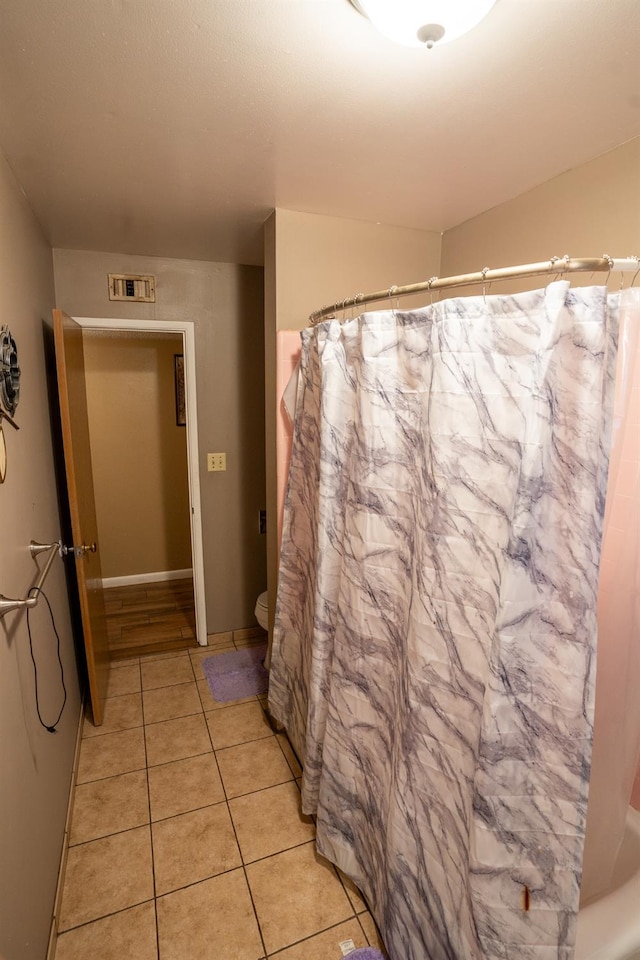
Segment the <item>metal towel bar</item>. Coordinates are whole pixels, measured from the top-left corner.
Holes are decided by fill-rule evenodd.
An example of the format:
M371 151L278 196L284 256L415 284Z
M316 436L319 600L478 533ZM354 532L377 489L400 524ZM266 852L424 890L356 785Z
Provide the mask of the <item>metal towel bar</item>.
M0 594L0 620L9 612L23 608L30 608L37 605L39 593L44 583L57 553L62 557L63 551L62 541L58 540L50 544L42 544L32 540L28 548L34 559L40 554L48 552L47 561L36 584L30 588L26 599L13 599L7 598ZM37 591L34 596L29 596L33 590Z

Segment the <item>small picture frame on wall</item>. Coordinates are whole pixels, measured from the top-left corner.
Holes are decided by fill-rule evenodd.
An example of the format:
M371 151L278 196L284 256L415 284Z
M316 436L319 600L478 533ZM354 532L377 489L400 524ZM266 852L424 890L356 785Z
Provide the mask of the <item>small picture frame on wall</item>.
M184 354L174 354L175 397L176 413L176 424L179 426L186 426L185 382L184 381Z

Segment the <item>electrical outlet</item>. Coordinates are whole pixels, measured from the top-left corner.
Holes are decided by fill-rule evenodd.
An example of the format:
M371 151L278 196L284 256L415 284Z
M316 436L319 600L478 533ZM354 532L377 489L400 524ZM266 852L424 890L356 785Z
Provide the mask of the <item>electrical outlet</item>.
M226 471L226 453L209 453L207 456L207 468L209 472Z

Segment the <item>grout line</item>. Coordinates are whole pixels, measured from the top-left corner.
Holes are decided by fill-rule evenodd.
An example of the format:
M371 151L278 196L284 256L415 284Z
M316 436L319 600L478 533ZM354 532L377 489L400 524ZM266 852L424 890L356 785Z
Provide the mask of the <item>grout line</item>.
M156 769L170 764L179 762L201 756L207 756L214 751L208 750L207 751L199 752L194 754L190 754L186 756L179 757L169 760L165 760L159 763L150 764L147 769Z
M246 793L236 794L229 798L229 800L234 800L251 795L259 792L263 789L269 789L269 787L263 787L253 791L247 791ZM294 778L290 777L288 780L284 780L270 785L272 787L279 786L285 783L295 782Z
M251 902L257 927L263 950L263 957L267 957L266 947L251 888L247 874L241 846L229 804L229 800L224 782L218 762L217 751L213 746L213 742L207 723L207 728L212 747L214 760L217 768L221 783L228 816L231 823L234 836L241 862L241 867Z
M177 762L181 760L185 760L200 756L205 756L212 752L211 750L204 751L198 752L184 756L177 757L167 760L165 760L160 763L155 763L149 765L148 769L154 769L157 767L163 766L170 763Z
M112 730L106 730L103 732L96 733L82 737L82 742L91 741L97 741L104 737L116 734L125 733L131 730L139 729L144 727L144 723L137 723L130 726L124 727Z
M263 949L263 955L266 959L268 955L264 938L253 895L246 869L246 867L243 862L242 868L249 895L253 910L256 923Z
M229 803L229 800L218 762L216 749L214 748L213 753L221 782L228 814L232 827L239 854L241 859L241 866L246 886L248 891L263 950L263 955L266 959L267 955L266 946L254 899L246 869L245 861Z
M218 763L217 751L214 748L213 755L215 759L223 789L229 817L240 856L240 860L244 877L244 882L246 883L253 910L253 914L256 919L256 924L260 938L260 942L262 945L262 953L265 958L267 955L267 947L262 934L262 928L256 907L253 897L253 893L249 879L240 841L229 803L229 799L227 796L227 792ZM258 794L260 791L256 791Z
M190 680L180 680L170 683L165 683L161 685L149 687L142 687L142 693L148 693L156 691L164 690L168 688L173 687L184 685L193 682Z
M152 898L158 901L174 894L198 886L211 880L229 875L243 869L242 864L238 865L190 882L160 894L156 898ZM193 960L200 960L200 958L193 958Z
M242 746L249 743L255 743L260 741L270 739L268 738L274 735L270 732L262 736L254 736L249 739L239 741L239 742L217 747L214 746L214 750L218 749L221 750L232 749L233 747ZM218 711L211 711L212 715L218 713Z
M146 725L144 722L144 698L142 698L143 732L144 742L145 770L147 789L147 797L149 824L149 834L152 874L152 879L154 896L153 899L156 936L156 960L159 960L160 944L157 905L157 893L155 863L153 836L153 825L151 805L149 777L149 769L146 738Z
M117 773L113 773L103 776L96 777L89 780L78 781L78 786L82 786L86 784L93 783L115 778L116 777L146 769L146 767L136 767L132 769L120 771Z
M144 904L154 902L155 898L153 897L129 905L120 909L111 911L89 920L77 924L64 930L59 932L58 937L63 935L91 925L104 919L119 915Z
M214 801L213 803L204 803L192 808L174 813L167 816L160 817L152 821L152 825L166 822L168 820L186 816L188 815L210 807L218 806L227 802L223 797L221 800ZM149 768L153 770L157 768Z
M367 910L356 916L364 935L365 939L369 945L381 951L383 955L388 960L388 954L380 933L378 926L369 908L367 906ZM360 919L367 913L368 913L377 937L377 942L372 943Z
M198 716L201 711L197 710L191 710L190 712L160 719L156 720L151 720L144 726L154 726L158 724L167 722L171 722L175 720L187 719L189 717Z
M360 915L356 915L356 918L362 932L365 940L369 946L371 946L366 932L363 925L360 920Z
M344 880L347 879L345 874L334 864L329 861L327 861L331 866L336 874L339 881L344 891L348 901L353 911L354 916L358 916L356 908L352 900ZM361 893L360 895L361 899L366 903ZM368 910L368 905L366 905L364 910ZM356 888L360 894L359 888L356 887ZM315 816L314 821L315 823Z
M149 821L121 830L116 830L110 833L106 834L87 840L80 841L69 846L69 850L77 850L90 844L97 843L115 836L121 836L129 832L142 829L145 827L150 827L151 825L150 821Z
M154 917L155 921L156 937L156 956L157 960L160 960L160 939L158 918L157 899L155 896L153 900Z
M243 866L252 866L291 851L311 844L315 844L315 837L310 840L301 841L300 843L296 843L282 849L258 858L251 860L245 861L243 856ZM348 897L350 906L352 906L350 899ZM329 861L326 862L333 866Z
M82 735L82 742L98 740L107 736L125 733L135 729L139 729L145 725L137 722L129 726L113 729L108 729L103 732L94 733L86 736ZM102 730L103 724L98 729ZM105 703L110 702L106 699Z
M310 935L278 949L272 953L267 955L269 960L272 958L277 958L279 954L280 954L294 946L307 942L322 933L326 933L337 928L343 924L349 922L353 919L357 919L358 918L349 917L332 924L328 927L322 929L315 932ZM365 932L361 924L359 924L361 928L365 942L368 944L368 940Z

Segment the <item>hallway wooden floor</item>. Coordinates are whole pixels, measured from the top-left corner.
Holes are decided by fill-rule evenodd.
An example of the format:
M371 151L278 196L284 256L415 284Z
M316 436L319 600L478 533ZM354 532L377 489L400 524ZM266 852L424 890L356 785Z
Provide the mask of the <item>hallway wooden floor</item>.
M174 651L196 646L194 597L192 579L188 578L104 589L104 594L109 646L112 659L123 659L147 654Z

